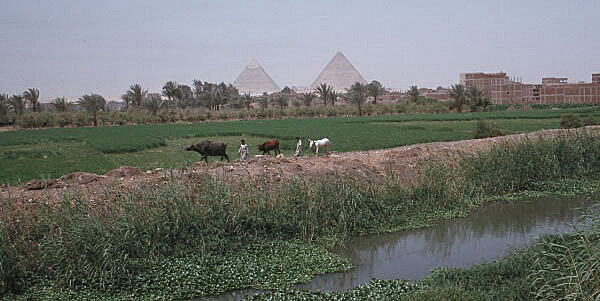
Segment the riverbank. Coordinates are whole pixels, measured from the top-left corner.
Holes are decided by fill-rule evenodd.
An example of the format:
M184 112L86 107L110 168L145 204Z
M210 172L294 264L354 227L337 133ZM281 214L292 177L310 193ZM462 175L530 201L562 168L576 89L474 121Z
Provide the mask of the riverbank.
M328 253L325 247L341 243L348 237L369 233L396 231L426 226L441 220L464 216L483 204L508 193L515 193L534 188L552 190L550 183L563 183L566 191L581 180L595 180L600 170L600 142L591 133L573 133L554 137L522 140L518 143L497 145L486 152L465 154L451 160L431 160L423 166L420 181L409 186L392 176L376 182L362 181L341 177L334 181L319 183L296 178L283 182L266 182L258 186L253 182L240 182L234 186L222 178L202 175L183 181L175 175L159 188L141 187L127 192L106 190L100 201L88 198L87 194L67 189L60 202L2 201L0 238L3 248L2 260L9 263L3 271L3 283L24 298L39 295L86 299L92 297L105 299L164 298L200 296L241 288L279 289L307 279L316 274L349 268L348 261ZM291 249L306 250L300 253L316 254L307 258L289 253ZM596 189L598 184L580 186L576 191Z
M596 300L600 294L600 271L598 267L600 260L600 207L596 206L589 217L592 226L584 230L573 228L573 232L565 234L545 235L526 248L514 251L500 259L468 268L446 268L434 270L428 277L415 283L407 280L375 280L344 292L328 292L285 289L249 297L252 300L421 300L555 300L566 298L577 300Z
M575 294L581 300L594 295L594 278L599 274L592 265L598 260L594 256L600 249L600 241L596 239L598 232L594 228L576 233L599 220L600 194L587 195L529 198L518 201L503 201L483 207L465 218L441 222L433 227L396 233L380 234L352 239L333 252L351 259L355 268L349 271L316 276L309 284L252 297L257 300L294 300L304 299L329 300L360 300L360 296L369 296L371 300L533 300L537 299L554 300L568 294ZM548 288L557 289L562 276L579 277L580 284L565 285L553 296L549 295ZM554 264L555 271L560 271L562 275L549 275L549 264ZM577 266L564 259L566 254L572 254ZM411 290L399 285L407 281L411 286ZM231 295L225 295L221 300L231 300ZM590 256L581 256L584 249ZM578 285L585 286L579 293ZM398 279L375 281L371 279ZM596 289L600 289L600 283L596 283Z

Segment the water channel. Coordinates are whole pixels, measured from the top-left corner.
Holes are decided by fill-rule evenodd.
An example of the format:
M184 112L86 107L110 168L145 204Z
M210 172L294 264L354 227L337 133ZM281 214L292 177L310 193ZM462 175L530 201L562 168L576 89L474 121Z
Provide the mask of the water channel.
M545 197L522 201L498 202L485 207L464 218L442 222L433 227L395 233L371 235L359 237L349 240L344 247L332 251L350 259L355 267L348 272L330 273L314 277L310 283L294 286L299 289L330 291L343 291L367 282L373 278L384 279L408 279L416 281L425 277L434 269L444 267L466 267L500 258L512 250L524 247L533 242L535 237L548 233L562 233L573 231L571 224L576 224L583 211L581 208L587 208L599 201L600 195L589 196ZM236 299L255 292L247 290L222 295L220 299Z

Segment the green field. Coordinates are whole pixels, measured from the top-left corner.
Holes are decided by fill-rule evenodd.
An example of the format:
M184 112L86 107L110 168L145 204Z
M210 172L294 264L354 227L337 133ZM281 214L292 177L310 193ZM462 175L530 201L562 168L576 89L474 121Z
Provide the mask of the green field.
M561 116L569 111L584 116L600 114L600 107L586 107L582 108L555 110L536 110L520 112L494 112L431 114L411 114L373 117L269 120L257 120L207 123L122 126L91 128L56 128L40 130L25 130L0 133L0 183L19 184L35 178L55 178L69 172L80 171L102 173L123 165L135 166L144 169L182 167L199 160L200 154L183 151L184 147L205 138L228 143L228 155L233 160L239 159L237 152L240 139L244 138L249 142L251 155L258 154L257 144L272 138L279 138L284 155L292 155L295 143L294 136L316 139L327 137L333 142L332 150L340 152L387 148L426 142L459 140L472 138L477 120L491 120L506 133L526 132L559 127Z

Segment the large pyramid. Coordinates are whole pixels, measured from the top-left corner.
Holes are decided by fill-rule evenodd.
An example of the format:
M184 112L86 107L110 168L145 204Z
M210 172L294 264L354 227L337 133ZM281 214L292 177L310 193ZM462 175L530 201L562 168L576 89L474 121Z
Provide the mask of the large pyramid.
M344 92L352 86L355 82L359 82L365 84L367 83L365 79L361 75L341 52L337 52L312 84L311 89L317 88L321 83L325 83L333 87L335 91L342 91Z
M234 81L233 84L238 90L241 94L248 93L252 95L259 95L264 93L264 92L268 93L279 92L280 90L278 86L260 65L257 61L253 59Z

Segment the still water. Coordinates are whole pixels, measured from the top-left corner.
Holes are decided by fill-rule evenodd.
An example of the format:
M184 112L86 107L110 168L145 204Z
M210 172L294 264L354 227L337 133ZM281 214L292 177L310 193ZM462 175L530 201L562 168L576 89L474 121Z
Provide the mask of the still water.
M313 278L312 283L296 286L297 288L330 291L341 291L369 282L372 278L385 279L401 279L419 280L425 277L434 269L444 267L466 267L500 258L512 250L521 248L533 242L534 238L547 233L561 233L573 231L571 224L575 224L582 212L579 208L589 207L598 196L573 196L571 197L548 197L525 201L499 202L476 211L468 217L442 222L433 227L397 233L382 234L356 238L350 241L342 248L334 251L338 254L350 258L355 268L347 272L326 274Z
M548 233L561 233L573 231L572 224L576 224L583 212L582 208L588 208L600 198L596 196L545 197L522 201L500 202L485 207L464 218L442 222L433 227L396 233L371 235L354 238L334 252L350 259L355 267L348 272L330 273L314 277L310 283L295 286L295 288L328 291L343 291L367 282L373 278L384 279L408 279L417 281L430 274L433 269L444 267L466 267L500 258L512 250L521 248L533 242L536 237ZM240 291L222 295L220 299L237 299L247 294L255 294L257 291Z

